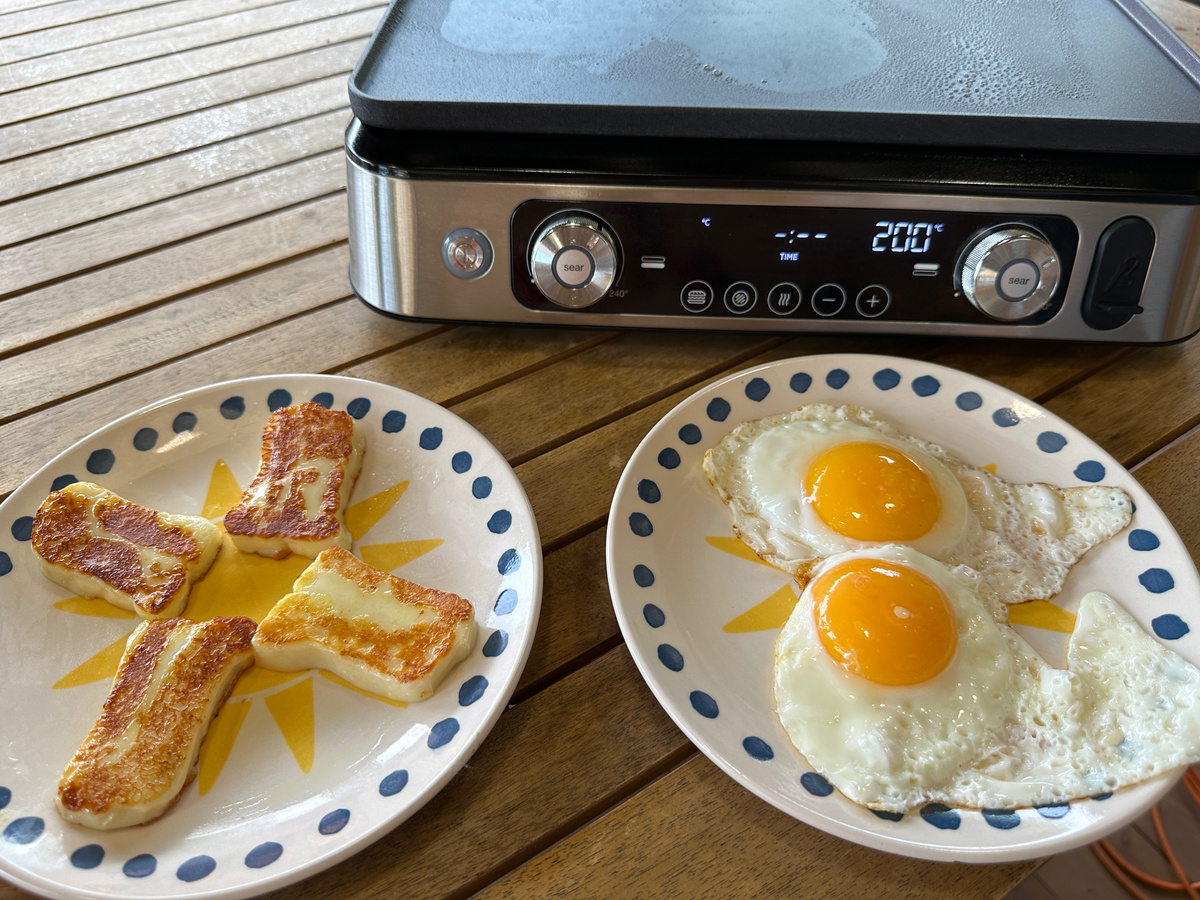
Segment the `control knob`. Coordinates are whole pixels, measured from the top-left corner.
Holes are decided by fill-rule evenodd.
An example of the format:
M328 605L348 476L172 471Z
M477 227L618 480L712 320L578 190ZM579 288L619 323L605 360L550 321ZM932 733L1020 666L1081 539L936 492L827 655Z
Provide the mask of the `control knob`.
M534 282L543 295L557 305L571 309L587 307L599 301L610 289L617 276L619 262L617 241L610 229L596 218L577 212L570 212L555 216L543 224L533 242L530 253L530 268Z
M958 275L964 293L974 306L989 317L1004 321L1016 321L1030 316L1044 308L1052 297L1060 279L1060 265L1055 249L1044 237L1020 226L1006 226L988 232L977 238L962 259Z

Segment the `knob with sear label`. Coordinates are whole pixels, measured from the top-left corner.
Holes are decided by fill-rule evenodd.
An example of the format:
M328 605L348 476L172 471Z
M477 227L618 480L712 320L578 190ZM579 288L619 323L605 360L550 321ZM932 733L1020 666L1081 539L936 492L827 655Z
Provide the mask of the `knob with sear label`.
M530 251L530 269L534 283L545 297L557 305L570 309L578 309L592 305L602 298L612 286L618 273L619 258L617 241L608 227L596 218L582 213L570 212L554 216L540 227Z
M958 275L963 292L974 306L989 317L1003 321L1016 321L1037 313L1050 302L1058 285L1060 274L1060 265L1055 248L1043 237L1021 226L1006 226L986 233L976 239L962 259Z

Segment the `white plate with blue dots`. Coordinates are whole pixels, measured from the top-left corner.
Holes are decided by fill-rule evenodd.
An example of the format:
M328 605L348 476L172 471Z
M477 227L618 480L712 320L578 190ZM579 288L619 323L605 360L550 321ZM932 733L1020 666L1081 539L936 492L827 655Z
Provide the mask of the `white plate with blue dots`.
M0 871L0 876L31 892L52 897L246 897L294 883L351 855L404 821L449 781L484 740L505 707L529 654L541 607L542 563L539 534L524 490L504 457L475 429L444 408L406 391L354 378L301 374L259 377L221 383L168 398L115 421L74 445L36 472L0 506L0 678ZM48 492L75 481L93 481L128 499L164 511L218 518L258 470L263 427L274 408L309 400L349 412L367 432L366 452L346 517L357 556L395 575L468 598L474 606L479 636L470 656L450 672L431 698L407 705L385 701L317 672L274 673L254 667L243 676L206 738L197 776L167 815L146 826L99 832L65 822L53 807L60 772L98 716L125 639L137 621L102 601L74 597L42 576L29 543L32 516ZM274 562L224 546L208 574L194 588L185 614L195 618L242 613L259 619L309 561L296 556Z
M968 862L1005 862L1041 857L1086 844L1130 822L1159 800L1177 779L1169 776L1111 794L1043 808L969 811L932 803L904 814L874 812L843 797L797 753L774 713L772 694L774 643L796 596L790 576L760 562L733 535L729 514L700 467L704 452L739 423L813 403L854 404L871 409L903 431L937 444L971 465L991 466L1009 482L1039 481L1066 487L1099 483L1122 486L1135 501L1134 519L1128 529L1088 553L1072 571L1054 605L1071 617L1081 595L1102 588L1126 607L1149 633L1194 664L1200 663L1200 581L1193 561L1163 513L1129 473L1090 439L1040 406L980 378L926 362L892 357L847 354L791 358L747 370L705 387L666 415L641 442L620 478L610 512L607 551L609 585L619 625L638 668L662 706L699 749L736 781L779 809L832 834L877 849L922 859ZM1059 618L1057 630L1023 623L1014 627L1053 665L1063 665L1066 641Z

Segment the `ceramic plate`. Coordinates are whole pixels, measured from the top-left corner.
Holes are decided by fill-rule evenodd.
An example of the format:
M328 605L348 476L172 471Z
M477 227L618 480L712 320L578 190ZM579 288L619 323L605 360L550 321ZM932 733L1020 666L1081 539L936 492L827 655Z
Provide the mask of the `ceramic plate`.
M701 750L735 780L780 809L825 831L875 848L925 859L982 862L1010 861L1047 855L1092 841L1141 814L1167 791L1175 779L1168 777L1110 795L1047 808L983 812L930 805L901 816L876 814L847 800L806 764L776 720L772 699L773 648L780 627L796 597L789 576L739 552L727 510L701 470L702 453L738 423L815 402L850 403L874 409L905 432L928 439L973 465L995 464L998 475L1012 482L1044 481L1065 486L1099 483L1119 485L1131 493L1137 508L1130 528L1091 552L1076 566L1057 602L1070 614L1088 589L1105 589L1131 611L1148 632L1195 664L1200 661L1200 583L1192 560L1158 507L1123 468L1093 442L1045 409L980 378L920 361L864 355L836 355L789 359L746 371L705 387L662 419L635 451L618 485L608 524L608 579L621 629L640 671L668 713ZM1065 665L1066 633L1023 624L1017 627L1052 665Z
M529 652L541 605L541 554L538 532L524 491L503 457L474 429L440 406L396 388L344 377L285 375L226 382L169 398L112 422L45 465L0 506L0 723L0 874L26 890L54 897L243 897L282 887L343 859L403 822L448 782L482 742L506 705ZM392 704L314 672L277 673L253 669L244 676L208 735L197 776L174 808L151 825L104 832L67 824L52 802L61 770L94 722L134 618L101 601L82 601L41 576L29 542L32 516L49 491L77 480L94 481L132 501L174 513L222 516L257 471L263 428L272 409L310 399L353 415L367 431L367 450L347 515L356 553L379 569L471 599L479 627L477 645L429 699L405 706ZM188 602L188 616L242 613L259 619L309 561L296 556L273 562L226 547Z

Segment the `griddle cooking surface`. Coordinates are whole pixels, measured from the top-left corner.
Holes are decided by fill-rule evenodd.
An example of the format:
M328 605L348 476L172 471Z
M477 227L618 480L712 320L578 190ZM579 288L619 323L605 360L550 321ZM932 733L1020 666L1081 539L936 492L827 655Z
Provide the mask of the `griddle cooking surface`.
M545 0L395 0L350 81L355 114L367 124L386 129L666 137L741 137L983 147L1200 154L1200 60L1133 0L843 0L611 0L590 4Z

